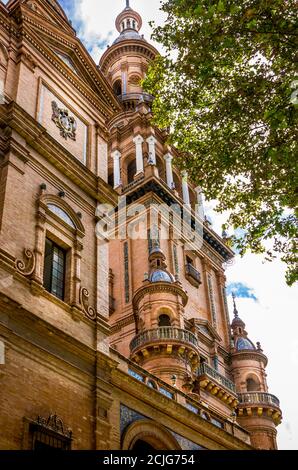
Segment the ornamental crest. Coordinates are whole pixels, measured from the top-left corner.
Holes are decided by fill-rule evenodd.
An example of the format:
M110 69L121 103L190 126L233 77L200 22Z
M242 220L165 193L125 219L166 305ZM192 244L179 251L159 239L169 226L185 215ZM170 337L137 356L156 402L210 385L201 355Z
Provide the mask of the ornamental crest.
M59 108L56 102L54 100L52 103L52 111L53 109L52 120L60 130L60 135L66 139L69 138L75 141L76 139L76 135L77 125L76 121L73 117L69 116L69 111L66 109Z

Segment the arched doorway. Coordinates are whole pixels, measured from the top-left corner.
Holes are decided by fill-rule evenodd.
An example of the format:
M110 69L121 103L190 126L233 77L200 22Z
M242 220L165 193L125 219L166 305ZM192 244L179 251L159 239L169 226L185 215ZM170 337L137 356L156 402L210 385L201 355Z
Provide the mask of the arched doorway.
M124 435L122 445L122 450L168 450L181 450L181 448L174 436L164 427L158 423L150 420L139 420L129 425Z
M138 452L146 452L150 451L155 450L150 444L143 440L140 439L136 441L131 450Z

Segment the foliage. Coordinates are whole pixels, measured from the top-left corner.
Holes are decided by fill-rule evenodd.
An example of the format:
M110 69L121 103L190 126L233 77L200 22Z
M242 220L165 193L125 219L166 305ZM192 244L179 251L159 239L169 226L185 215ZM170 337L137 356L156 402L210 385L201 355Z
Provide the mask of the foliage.
M162 0L162 10L168 15L163 27L155 27L153 37L164 46L166 53L164 57L158 57L150 68L143 88L155 96L153 107L154 121L159 127L170 128L169 142L180 150L181 156L176 162L182 169L186 169L194 182L201 187L208 199L218 199L218 211L229 211L231 215L225 228L231 226L245 230L244 236L234 239L242 255L249 249L256 253L266 253L266 257L271 260L278 255L287 263L287 282L291 285L297 278L297 165L297 100L294 87L298 88L297 59L297 3L293 0L243 0L239 1L219 0ZM268 251L269 244L274 247Z

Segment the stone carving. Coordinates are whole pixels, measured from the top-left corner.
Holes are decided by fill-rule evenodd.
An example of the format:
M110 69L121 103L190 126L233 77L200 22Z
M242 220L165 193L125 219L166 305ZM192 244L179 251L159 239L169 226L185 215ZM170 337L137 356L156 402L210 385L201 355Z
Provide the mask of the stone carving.
M89 291L85 288L81 288L80 290L79 301L80 299L80 304L85 315L88 319L92 320L96 320L97 316L96 311L93 307L90 306L88 302L89 296Z
M77 125L76 121L73 117L69 116L69 112L67 109L59 108L56 102L52 100L52 108L53 112L52 116L52 120L60 130L60 135L65 139L69 138L75 141L76 139L76 135Z
M28 277L32 275L34 271L36 263L36 260L35 255L32 250L28 249L24 249L24 257L28 260L26 261L19 259L16 260L15 265L17 272L18 272L24 276Z

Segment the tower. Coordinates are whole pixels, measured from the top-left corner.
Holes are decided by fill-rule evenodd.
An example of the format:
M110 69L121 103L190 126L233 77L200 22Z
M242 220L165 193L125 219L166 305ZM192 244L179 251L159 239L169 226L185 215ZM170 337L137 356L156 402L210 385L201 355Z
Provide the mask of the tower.
M115 23L119 36L114 42L112 46L107 48L100 60L99 66L110 82L116 95L123 104L125 109L133 109L135 104L141 100L147 103L152 102L152 97L142 91L141 84L141 80L144 79L149 62L153 60L157 53L156 49L145 40L143 35L139 33L142 26L142 19L140 15L130 7L128 0L124 9L117 17Z
M276 449L276 427L281 421L281 413L279 401L275 396L268 393L265 368L268 361L262 350L259 342L255 345L248 337L243 320L239 316L234 296L233 294L234 310L234 318L231 325L233 338L231 354L232 362L232 372L235 382L239 399L239 403L237 411L238 416L237 419L241 425L250 431L253 446L260 449Z
M135 293L133 299L134 312L137 319L137 333L130 343L131 359L166 382L170 381L180 388L184 386L186 377L198 366L199 358L198 341L194 333L185 328L184 319L184 308L187 304L188 298L179 281L168 271L163 252L159 247L155 247L150 250L149 261L149 276L144 281L142 286Z

